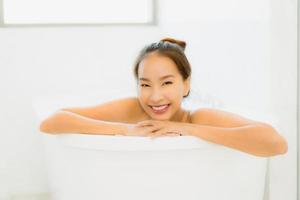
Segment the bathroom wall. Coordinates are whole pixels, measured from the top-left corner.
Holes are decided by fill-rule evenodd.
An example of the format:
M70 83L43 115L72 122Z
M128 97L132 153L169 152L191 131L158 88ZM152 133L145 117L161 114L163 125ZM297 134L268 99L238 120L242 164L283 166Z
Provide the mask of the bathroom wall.
M272 72L271 80L270 99L272 103L270 108L275 115L278 116L278 129L287 137L289 145L289 150L288 155L280 158L278 157L271 160L270 172L270 199L297 199L297 179L296 181L297 173L297 147L297 122L297 1L292 1L284 2L277 0L271 2L271 9L270 26L271 30L270 45L270 65Z
M36 198L47 197L48 188L43 148L38 129L38 121L34 109L40 99L57 101L62 98L61 106L68 102L78 105L100 102L110 98L135 95L135 84L132 72L132 64L139 50L146 44L158 40L162 37L169 36L185 40L187 44L186 53L190 60L193 70L191 99L200 106L215 107L240 114L247 117L271 123L289 142L289 154L270 158L267 190L265 199L276 200L296 199L297 190L296 141L296 86L297 81L296 48L297 0L288 1L270 0L262 1L230 0L226 1L216 0L206 2L170 0L157 1L157 24L153 26L137 26L37 27L18 27L0 28L0 89L1 93L0 116L0 200L9 199Z

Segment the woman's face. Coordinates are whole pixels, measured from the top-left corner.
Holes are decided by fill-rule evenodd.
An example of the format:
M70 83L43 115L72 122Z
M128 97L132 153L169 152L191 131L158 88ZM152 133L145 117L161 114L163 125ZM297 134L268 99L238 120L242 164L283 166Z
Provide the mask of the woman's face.
M183 81L182 77L175 64L172 59L165 56L159 55L156 53L149 54L140 62L138 72L138 91L139 101L144 110L152 119L159 120L170 120L174 119L176 115L178 115L181 110L181 103L184 96L188 93L189 89L189 79Z

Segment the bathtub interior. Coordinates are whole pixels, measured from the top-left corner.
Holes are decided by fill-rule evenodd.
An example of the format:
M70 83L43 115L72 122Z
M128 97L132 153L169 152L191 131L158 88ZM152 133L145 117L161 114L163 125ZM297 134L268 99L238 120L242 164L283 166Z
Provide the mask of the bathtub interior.
M262 200L264 191L267 159L255 156L222 146L207 142L192 136L169 136L153 139L146 137L72 134L53 135L41 134L45 145L49 183L54 200L71 199L79 200L84 199L130 199L134 200L141 199L171 199L175 200L184 199L194 200L199 199L213 200L218 199L227 200Z

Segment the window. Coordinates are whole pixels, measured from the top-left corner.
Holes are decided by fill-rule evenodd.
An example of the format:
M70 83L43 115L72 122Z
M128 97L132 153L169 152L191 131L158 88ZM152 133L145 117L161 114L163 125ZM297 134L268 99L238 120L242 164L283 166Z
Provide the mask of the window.
M154 23L154 0L0 0L2 11L2 23L5 25L23 25L64 24L149 24Z

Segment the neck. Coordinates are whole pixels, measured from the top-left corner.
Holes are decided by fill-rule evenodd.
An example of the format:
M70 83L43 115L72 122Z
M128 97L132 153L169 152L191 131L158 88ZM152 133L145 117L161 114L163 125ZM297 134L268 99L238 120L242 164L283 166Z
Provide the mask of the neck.
M183 122L186 115L187 115L187 111L184 110L180 108L170 120L171 121L179 122Z

